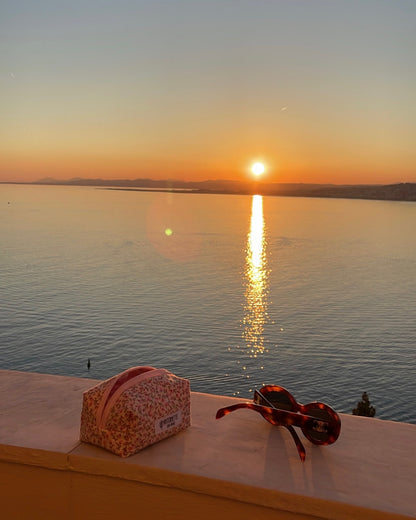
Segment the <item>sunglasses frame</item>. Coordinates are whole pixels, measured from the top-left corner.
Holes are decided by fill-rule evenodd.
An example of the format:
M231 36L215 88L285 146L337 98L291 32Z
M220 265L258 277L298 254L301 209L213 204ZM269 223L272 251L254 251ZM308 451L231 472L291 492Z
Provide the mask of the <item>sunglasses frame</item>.
M279 410L283 409L274 404L272 400L266 396L272 392L283 393L287 398L291 405L290 411L295 413L314 417L316 421L324 423L328 425L327 432L328 438L326 439L319 440L313 437L301 428L306 438L315 445L329 445L334 443L339 437L341 426L341 421L337 412L327 404L317 401L312 402L304 405L296 401L292 394L283 387L276 385L265 385L260 390L256 390L255 393L260 394L265 401L272 407ZM320 413L328 414L329 420L325 418L314 415L313 410L319 410ZM320 425L318 423L312 431L320 432Z
M306 438L315 445L328 445L334 443L339 436L341 427L341 422L338 414L330 407L324 403L315 401L305 405L298 403L292 395L285 388L275 385L265 385L260 391L256 390L253 403L249 402L237 404L222 408L217 411L216 418L218 419L237 409L245 408L253 410L261 414L269 423L279 426L285 426L290 432L297 447L300 458L303 462L306 456L305 449L296 432L292 426L296 426L300 427ZM267 397L267 393L276 392L283 393L289 401L292 408L291 410L282 409L273 404ZM311 412L318 411L328 415L329 419L315 416ZM320 434L325 433L327 438L318 439L309 432L315 432Z

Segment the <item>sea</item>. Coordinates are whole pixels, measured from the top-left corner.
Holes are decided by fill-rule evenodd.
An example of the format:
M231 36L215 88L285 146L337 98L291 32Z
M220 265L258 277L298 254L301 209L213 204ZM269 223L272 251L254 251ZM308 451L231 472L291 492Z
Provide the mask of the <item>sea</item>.
M91 187L2 184L0 188L0 368L5 369L98 379L106 379L130 367L142 365L164 368L190 380L192 391L235 397L252 399L254 390L267 383L286 387L300 402L323 401L342 413L350 413L366 391L379 419L416 423L416 203L380 201L247 195L228 195L111 189Z

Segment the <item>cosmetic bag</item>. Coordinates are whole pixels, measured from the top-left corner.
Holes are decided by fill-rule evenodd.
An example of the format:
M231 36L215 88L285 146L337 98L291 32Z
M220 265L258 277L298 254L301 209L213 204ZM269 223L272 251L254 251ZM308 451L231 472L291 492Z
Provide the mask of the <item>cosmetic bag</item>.
M165 369L139 366L129 369L95 386L84 392L81 417L80 440L106 449L122 457L127 457L150 445L174 434L190 426L190 384L188 380L176 376Z

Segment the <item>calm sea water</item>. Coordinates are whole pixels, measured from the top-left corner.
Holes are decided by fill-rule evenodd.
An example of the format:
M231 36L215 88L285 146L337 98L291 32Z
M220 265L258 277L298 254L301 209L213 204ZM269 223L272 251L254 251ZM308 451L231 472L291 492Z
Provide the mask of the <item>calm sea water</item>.
M193 391L251 398L254 389L270 383L284 385L302 402L321 400L348 414L366 390L380 418L416 423L415 397L416 337L416 204L395 202L159 193L71 187L0 185L0 368L105 379L133 365L164 367L190 380Z

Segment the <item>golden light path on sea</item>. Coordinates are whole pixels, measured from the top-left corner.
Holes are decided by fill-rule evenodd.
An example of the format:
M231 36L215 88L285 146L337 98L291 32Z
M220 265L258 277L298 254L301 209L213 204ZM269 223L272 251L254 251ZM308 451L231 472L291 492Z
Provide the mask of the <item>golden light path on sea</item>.
M250 356L255 357L260 353L264 353L264 325L267 320L267 310L268 304L267 300L268 274L266 252L265 223L263 215L263 196L253 194L250 227L247 239L246 256L245 277L246 287L245 294L244 317L243 322L244 326L243 337L245 340L248 352Z

